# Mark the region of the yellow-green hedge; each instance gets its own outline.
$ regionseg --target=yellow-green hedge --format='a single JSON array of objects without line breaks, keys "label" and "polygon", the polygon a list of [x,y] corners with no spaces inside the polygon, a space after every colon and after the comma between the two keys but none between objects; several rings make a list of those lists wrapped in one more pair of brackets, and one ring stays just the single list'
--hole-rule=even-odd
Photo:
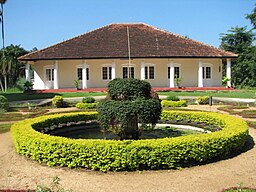
[{"label": "yellow-green hedge", "polygon": [[187,102],[184,100],[175,101],[167,100],[162,100],[161,103],[162,107],[186,107],[187,106]]},{"label": "yellow-green hedge", "polygon": [[168,120],[172,119],[193,121],[198,122],[204,122],[208,124],[214,124],[222,128],[221,131],[205,134],[192,135],[173,138],[154,139],[142,140],[128,140],[124,141],[108,140],[84,139],[71,139],[48,135],[38,132],[44,127],[64,122],[97,119],[97,112],[89,112],[66,114],[59,114],[39,117],[22,121],[14,124],[11,129],[13,139],[17,152],[23,155],[31,158],[41,163],[45,163],[50,166],[59,165],[57,166],[82,167],[94,170],[108,171],[152,169],[167,169],[193,165],[210,160],[214,158],[226,156],[243,148],[248,135],[248,128],[245,122],[237,118],[226,115],[214,113],[198,112],[163,111],[162,115],[162,119]]}]

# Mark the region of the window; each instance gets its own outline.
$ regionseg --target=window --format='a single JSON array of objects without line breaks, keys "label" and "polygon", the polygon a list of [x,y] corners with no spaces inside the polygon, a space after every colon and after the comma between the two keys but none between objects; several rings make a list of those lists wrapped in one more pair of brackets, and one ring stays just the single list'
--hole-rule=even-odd
[{"label": "window", "polygon": [[203,79],[211,79],[211,67],[203,67],[203,75],[202,73]]},{"label": "window", "polygon": [[50,68],[46,69],[46,80],[49,81],[54,81],[54,69],[48,69]]},{"label": "window", "polygon": [[102,79],[105,80],[111,80],[112,78],[112,67],[102,67]]},{"label": "window", "polygon": [[174,76],[175,78],[179,78],[180,76],[180,72],[179,67],[174,67]]},{"label": "window", "polygon": [[[180,67],[174,67],[174,76],[175,78],[179,78],[180,76]],[[168,79],[170,79],[170,67],[168,67]]]},{"label": "window", "polygon": [[[130,78],[134,78],[134,67],[128,67],[130,68],[126,67],[123,67],[123,78],[128,78],[129,75],[129,79]],[[128,73],[128,69],[130,69],[129,72],[129,74]]]},{"label": "window", "polygon": [[150,67],[146,66],[145,69],[145,79],[154,79],[154,66],[148,66]]},{"label": "window", "polygon": [[[82,80],[82,68],[77,68],[77,76],[78,80]],[[86,68],[86,80],[89,80],[89,68]]]},{"label": "window", "polygon": [[211,77],[211,67],[206,67],[205,70],[206,68],[205,75],[206,79],[210,79]]}]

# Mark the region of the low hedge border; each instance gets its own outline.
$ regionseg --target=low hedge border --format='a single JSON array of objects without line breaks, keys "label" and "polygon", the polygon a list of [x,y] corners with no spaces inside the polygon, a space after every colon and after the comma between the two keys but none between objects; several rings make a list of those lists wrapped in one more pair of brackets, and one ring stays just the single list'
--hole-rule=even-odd
[{"label": "low hedge border", "polygon": [[98,103],[78,103],[74,106],[76,106],[76,108],[81,109],[95,109],[97,107]]},{"label": "low hedge border", "polygon": [[175,101],[167,100],[162,100],[161,103],[162,107],[186,107],[187,106],[187,102],[184,100]]},{"label": "low hedge border", "polygon": [[11,131],[16,151],[20,154],[33,159],[41,163],[45,163],[49,166],[66,166],[72,168],[81,167],[94,170],[99,170],[104,172],[109,171],[156,169],[170,169],[199,164],[218,157],[224,157],[243,148],[248,135],[248,128],[246,122],[237,118],[222,114],[201,112],[162,111],[162,120],[169,120],[173,119],[180,120],[185,120],[213,124],[221,128],[221,131],[205,134],[191,135],[174,138],[153,139],[143,140],[129,140],[121,141],[111,140],[81,139],[72,139],[48,135],[38,132],[41,128],[62,123],[92,120],[97,118],[97,112],[86,112],[50,115],[26,120],[13,124]]}]

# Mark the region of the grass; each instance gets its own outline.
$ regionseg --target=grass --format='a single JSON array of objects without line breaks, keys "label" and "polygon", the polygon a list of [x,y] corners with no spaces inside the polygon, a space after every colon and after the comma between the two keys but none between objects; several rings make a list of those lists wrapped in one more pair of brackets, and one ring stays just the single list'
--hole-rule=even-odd
[{"label": "grass", "polygon": [[[4,93],[0,93],[0,94],[5,96],[8,100],[9,101],[25,100],[44,99],[50,99],[54,97],[55,95],[59,95],[63,97],[63,98],[80,97],[100,96],[104,96],[107,94],[103,92],[67,92],[45,93],[22,93],[24,92],[17,90],[19,89],[11,89],[7,91],[9,92]],[[240,98],[256,98],[256,88],[252,88],[250,89],[239,89],[232,91],[176,91],[158,92],[159,96],[160,95],[170,96],[168,95],[176,96],[208,96],[219,97]]]},{"label": "grass", "polygon": [[256,129],[256,121],[246,121],[249,127],[251,127],[255,129]]},{"label": "grass", "polygon": [[51,99],[56,95],[62,96],[63,98],[80,97],[98,96],[102,96],[106,95],[106,93],[100,92],[66,92],[48,93],[32,93],[14,92],[8,92],[6,93],[0,93],[0,94],[5,96],[8,100],[9,101],[18,101],[27,100],[44,99]]},{"label": "grass", "polygon": [[252,99],[256,97],[256,89],[239,89],[241,90],[227,91],[179,91],[181,92],[174,91],[162,92],[158,92],[159,95],[163,95],[167,96],[171,95],[176,96],[206,96],[221,97],[238,98],[248,98]]},{"label": "grass", "polygon": [[11,127],[12,123],[7,123],[5,124],[0,124],[0,133],[4,133],[9,131]]}]

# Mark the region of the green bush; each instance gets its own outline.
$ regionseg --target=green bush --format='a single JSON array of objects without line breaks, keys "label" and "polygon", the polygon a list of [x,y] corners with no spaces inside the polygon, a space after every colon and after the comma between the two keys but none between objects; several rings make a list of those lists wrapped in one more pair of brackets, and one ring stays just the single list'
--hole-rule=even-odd
[{"label": "green bush", "polygon": [[221,128],[221,131],[204,134],[192,135],[172,138],[137,140],[127,140],[123,141],[111,140],[83,139],[71,139],[43,134],[44,127],[70,122],[87,121],[97,119],[97,112],[90,112],[59,114],[43,116],[18,122],[12,125],[11,132],[16,150],[20,154],[31,158],[41,163],[45,163],[49,166],[66,166],[71,168],[82,167],[94,170],[109,171],[155,169],[168,169],[194,165],[211,160],[215,158],[224,157],[241,150],[245,144],[249,133],[247,124],[243,120],[227,115],[207,112],[175,111],[162,111],[162,120],[168,120],[189,121],[206,123],[208,125],[215,125]]},{"label": "green bush", "polygon": [[57,95],[52,98],[52,103],[54,107],[60,108],[64,106],[64,104],[63,97],[61,96],[57,96]]},{"label": "green bush", "polygon": [[197,103],[201,105],[208,104],[209,104],[209,96],[200,96],[196,97],[196,99]]},{"label": "green bush", "polygon": [[174,95],[170,95],[165,99],[168,101],[179,101],[180,100],[179,97],[178,97]]},{"label": "green bush", "polygon": [[162,107],[186,107],[187,106],[187,102],[185,100],[173,101],[166,100],[162,100],[161,103]]},{"label": "green bush", "polygon": [[5,96],[1,95],[0,96],[0,109],[1,111],[5,111],[8,110],[9,106],[8,100]]},{"label": "green bush", "polygon": [[77,103],[76,106],[76,108],[83,109],[92,109],[96,108],[98,103]]},{"label": "green bush", "polygon": [[85,103],[95,103],[95,99],[92,97],[86,97],[82,99],[82,102]]}]

